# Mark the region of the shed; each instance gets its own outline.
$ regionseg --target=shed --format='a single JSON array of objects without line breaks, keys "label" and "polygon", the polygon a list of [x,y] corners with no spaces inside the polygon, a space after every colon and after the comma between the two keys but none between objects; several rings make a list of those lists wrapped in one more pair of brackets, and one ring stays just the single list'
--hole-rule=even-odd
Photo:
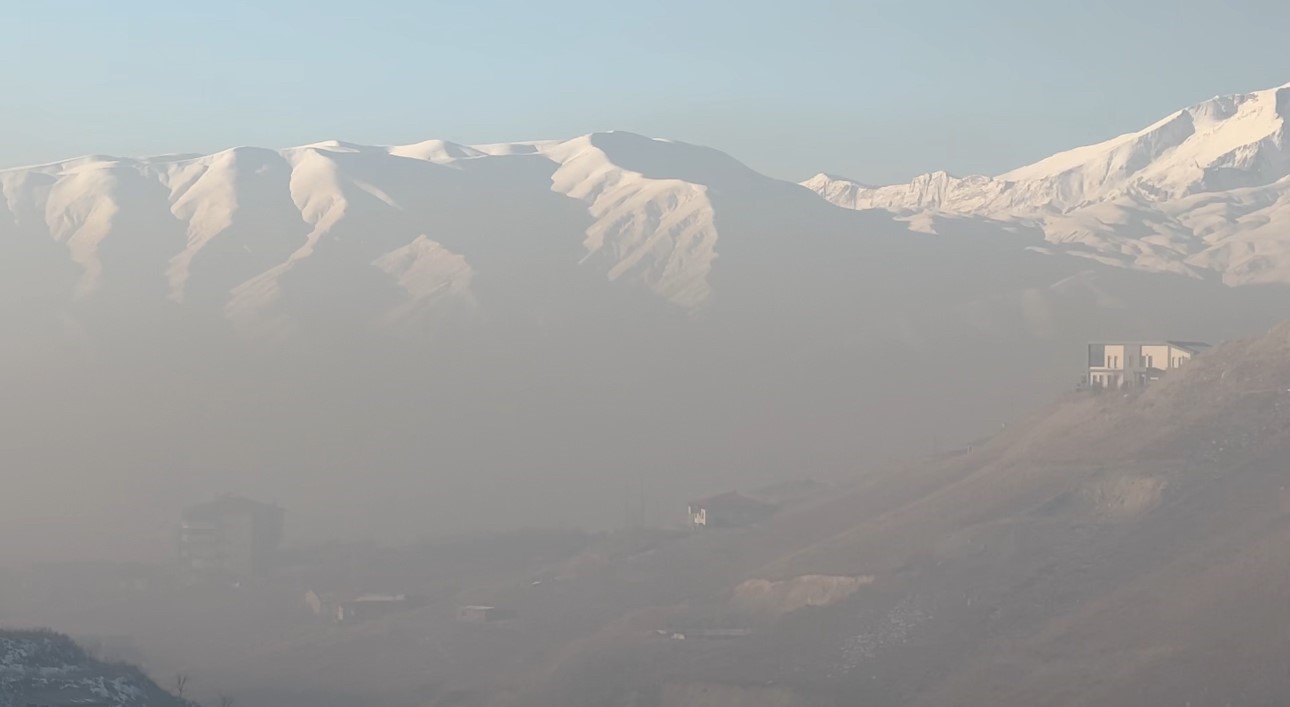
[{"label": "shed", "polygon": [[777,506],[748,497],[732,490],[726,493],[690,502],[688,509],[691,526],[700,527],[736,527],[750,525],[767,518],[774,513]]}]

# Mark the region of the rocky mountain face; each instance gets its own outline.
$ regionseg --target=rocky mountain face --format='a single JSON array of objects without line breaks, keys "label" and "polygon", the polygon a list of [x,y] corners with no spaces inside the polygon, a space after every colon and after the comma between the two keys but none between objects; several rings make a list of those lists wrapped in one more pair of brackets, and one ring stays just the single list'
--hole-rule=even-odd
[{"label": "rocky mountain face", "polygon": [[192,704],[162,690],[139,670],[131,666],[104,663],[94,659],[68,637],[49,632],[0,630],[0,707],[27,707],[31,705],[85,705],[89,707],[196,707]]}]

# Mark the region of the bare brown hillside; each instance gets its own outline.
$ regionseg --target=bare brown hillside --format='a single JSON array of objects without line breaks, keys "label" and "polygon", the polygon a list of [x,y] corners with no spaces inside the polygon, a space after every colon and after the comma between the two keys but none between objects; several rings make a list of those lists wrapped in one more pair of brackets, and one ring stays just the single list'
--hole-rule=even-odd
[{"label": "bare brown hillside", "polygon": [[[1287,323],[1258,338],[1227,344],[1139,394],[1072,394],[964,453],[886,469],[859,469],[849,484],[824,487],[752,528],[697,531],[636,529],[594,535],[525,533],[457,544],[380,552],[366,565],[345,566],[349,582],[424,594],[429,603],[417,610],[351,626],[320,623],[299,604],[305,586],[268,584],[231,593],[195,592],[90,607],[37,616],[43,623],[90,634],[136,636],[150,670],[164,676],[200,664],[203,684],[235,687],[244,700],[296,706],[619,707],[1047,706],[1290,705],[1290,577],[1290,327]],[[486,625],[456,621],[456,607],[477,602],[506,608],[510,618]],[[197,630],[208,617],[220,617],[220,631]]]},{"label": "bare brown hillside", "polygon": [[[854,591],[838,602],[774,613],[752,637],[719,645],[692,643],[623,647],[634,658],[624,665],[607,657],[610,645],[596,645],[597,660],[583,659],[582,670],[604,674],[619,665],[618,695],[632,695],[625,704],[717,704],[713,684],[749,691],[737,700],[782,705],[787,690],[797,705],[1131,705],[1154,704],[1275,705],[1290,701],[1290,696],[1290,522],[1290,324],[1259,338],[1229,344],[1141,394],[1075,394],[967,454],[936,463],[869,475],[846,494],[729,539],[726,549],[764,549],[766,561],[739,578],[764,584],[730,584],[726,603],[739,607],[738,586],[779,586],[810,577],[856,578]],[[565,676],[564,684],[583,684],[582,671]]]}]

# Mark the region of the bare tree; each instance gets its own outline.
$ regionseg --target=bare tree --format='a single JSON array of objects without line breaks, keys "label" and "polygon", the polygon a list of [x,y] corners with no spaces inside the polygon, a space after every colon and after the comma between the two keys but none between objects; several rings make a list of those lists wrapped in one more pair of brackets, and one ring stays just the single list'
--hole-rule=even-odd
[{"label": "bare tree", "polygon": [[224,695],[220,695],[218,699],[220,707],[232,707],[235,703],[235,699],[229,696]]},{"label": "bare tree", "polygon": [[174,682],[176,695],[182,699],[185,695],[186,687],[189,681],[189,676],[185,673],[176,673]]}]

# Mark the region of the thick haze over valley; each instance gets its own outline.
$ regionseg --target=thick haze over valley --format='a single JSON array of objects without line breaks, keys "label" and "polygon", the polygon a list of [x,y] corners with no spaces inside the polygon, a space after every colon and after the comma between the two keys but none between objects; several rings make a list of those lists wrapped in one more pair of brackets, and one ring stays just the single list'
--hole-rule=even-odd
[{"label": "thick haze over valley", "polygon": [[[906,203],[863,212],[837,208],[843,182],[808,182],[825,195],[759,174],[717,150],[626,133],[599,133],[562,141],[466,146],[434,140],[391,148],[330,142],[282,150],[239,148],[201,157],[115,158],[97,156],[1,173],[9,366],[16,397],[7,463],[43,470],[5,497],[5,520],[47,529],[52,542],[106,544],[101,550],[164,551],[165,509],[192,497],[237,490],[297,507],[296,526],[390,538],[499,526],[475,508],[504,509],[505,527],[578,518],[599,528],[621,523],[621,488],[644,479],[663,522],[686,497],[710,488],[849,472],[862,465],[960,447],[1075,384],[1083,340],[1119,336],[1224,339],[1269,326],[1285,311],[1284,262],[1275,231],[1287,173],[1284,88],[1216,100],[1189,111],[1231,122],[1235,129],[1179,128],[1173,145],[1153,136],[1061,156],[1062,181],[1000,187],[1017,208],[912,210]],[[1073,243],[1052,232],[1051,221],[1132,200],[1157,214],[1183,203],[1231,204],[1181,213],[1163,234],[1127,218]],[[97,539],[88,529],[115,517],[126,531]],[[1148,181],[1158,172],[1178,181],[1171,192]],[[1194,176],[1167,167],[1169,160],[1194,162]],[[1186,219],[1209,219],[1185,233]]]},{"label": "thick haze over valley", "polygon": [[[212,10],[86,8],[66,21],[44,4],[13,23],[6,51],[43,60],[0,81],[16,108],[0,125],[14,136],[0,167],[0,704],[346,707],[686,707],[1277,705],[1290,700],[1284,635],[1290,366],[1290,77],[1267,47],[1284,7],[1264,7],[1264,23],[1223,16],[1207,29],[1190,3],[1052,10],[934,4],[920,26],[898,4],[696,7],[681,27],[672,2],[638,12],[582,7],[582,25],[519,6],[486,18],[474,8],[391,3],[365,24],[327,2],[307,13],[295,1]],[[1081,29],[1109,46],[1079,69],[1067,59]],[[1244,28],[1249,37],[1221,50],[1200,39]],[[1152,57],[1185,44],[1171,70],[1147,72]],[[1037,28],[1066,23],[1048,47]]]}]

